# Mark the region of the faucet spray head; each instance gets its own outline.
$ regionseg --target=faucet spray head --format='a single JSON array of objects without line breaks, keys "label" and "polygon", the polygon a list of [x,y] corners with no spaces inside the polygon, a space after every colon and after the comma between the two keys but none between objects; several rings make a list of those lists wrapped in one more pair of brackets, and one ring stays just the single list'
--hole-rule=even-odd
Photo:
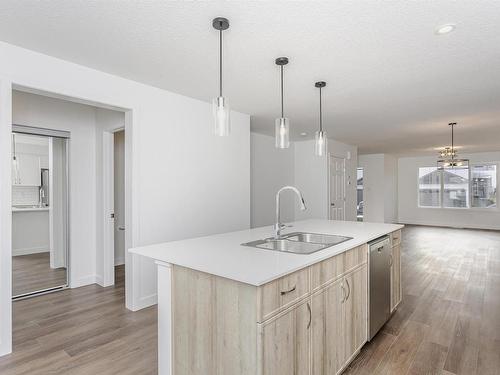
[{"label": "faucet spray head", "polygon": [[307,209],[304,199],[301,197],[301,210],[303,211]]}]

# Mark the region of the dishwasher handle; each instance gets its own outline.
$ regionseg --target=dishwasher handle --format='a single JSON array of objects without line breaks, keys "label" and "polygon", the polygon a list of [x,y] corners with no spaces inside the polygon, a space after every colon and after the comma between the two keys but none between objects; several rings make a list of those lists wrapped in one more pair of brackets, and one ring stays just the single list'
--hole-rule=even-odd
[{"label": "dishwasher handle", "polygon": [[376,251],[381,252],[384,248],[385,247],[390,245],[390,241],[388,236],[386,236],[382,238],[371,242],[369,243],[370,251],[370,252],[374,252]]}]

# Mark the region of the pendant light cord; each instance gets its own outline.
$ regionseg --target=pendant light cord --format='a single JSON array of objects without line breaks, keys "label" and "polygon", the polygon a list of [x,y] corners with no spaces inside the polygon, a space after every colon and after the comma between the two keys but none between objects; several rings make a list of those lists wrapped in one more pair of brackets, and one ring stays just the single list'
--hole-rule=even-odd
[{"label": "pendant light cord", "polygon": [[284,86],[283,82],[284,78],[284,69],[283,65],[280,66],[281,70],[281,117],[284,118],[284,98],[283,100],[284,92]]},{"label": "pendant light cord", "polygon": [[451,124],[450,124],[452,128],[452,147],[451,151],[452,155],[451,155],[452,157],[452,161],[454,158],[454,128],[455,124],[453,123]]},{"label": "pendant light cord", "polygon": [[322,132],[322,101],[322,87],[319,88],[320,98],[319,108],[320,112],[320,132]]},{"label": "pendant light cord", "polygon": [[219,59],[219,65],[220,83],[220,95],[218,96],[222,97],[222,87],[223,83],[222,79],[222,56],[223,52],[222,50],[223,46],[222,39],[222,29],[218,31],[220,31],[219,44],[220,48]]}]

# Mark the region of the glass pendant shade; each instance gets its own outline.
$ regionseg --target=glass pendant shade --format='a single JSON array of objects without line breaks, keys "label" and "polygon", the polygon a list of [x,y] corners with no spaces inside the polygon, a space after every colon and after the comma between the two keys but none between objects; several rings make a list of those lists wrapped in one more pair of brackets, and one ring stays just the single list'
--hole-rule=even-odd
[{"label": "glass pendant shade", "polygon": [[276,148],[283,149],[289,148],[290,143],[289,138],[289,119],[282,117],[276,119],[275,124],[275,144]]},{"label": "glass pendant shade", "polygon": [[220,96],[213,99],[213,105],[214,127],[214,134],[218,136],[228,136],[230,133],[230,109],[227,98]]},{"label": "glass pendant shade", "polygon": [[325,155],[326,151],[326,144],[327,140],[326,135],[324,131],[317,131],[315,134],[315,155],[320,156],[321,156]]}]

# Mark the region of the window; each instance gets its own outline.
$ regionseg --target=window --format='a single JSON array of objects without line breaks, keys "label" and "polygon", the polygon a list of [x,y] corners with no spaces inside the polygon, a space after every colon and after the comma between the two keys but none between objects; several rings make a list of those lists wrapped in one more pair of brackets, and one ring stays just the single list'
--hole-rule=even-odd
[{"label": "window", "polygon": [[363,209],[364,205],[363,194],[363,168],[357,168],[357,221],[363,221]]},{"label": "window", "polygon": [[497,181],[497,165],[476,165],[472,167],[471,174],[471,185],[472,207],[476,207],[487,208],[496,207]]},{"label": "window", "polygon": [[439,170],[435,167],[420,167],[418,171],[418,207],[466,208],[492,208],[496,207],[497,192],[497,165],[474,165],[467,169],[449,169]]},{"label": "window", "polygon": [[424,207],[440,207],[441,179],[441,174],[436,167],[423,167],[419,169],[419,180],[418,184],[419,192],[419,206]]},{"label": "window", "polygon": [[448,208],[469,208],[469,169],[446,169],[441,171],[443,182],[443,207]]}]

